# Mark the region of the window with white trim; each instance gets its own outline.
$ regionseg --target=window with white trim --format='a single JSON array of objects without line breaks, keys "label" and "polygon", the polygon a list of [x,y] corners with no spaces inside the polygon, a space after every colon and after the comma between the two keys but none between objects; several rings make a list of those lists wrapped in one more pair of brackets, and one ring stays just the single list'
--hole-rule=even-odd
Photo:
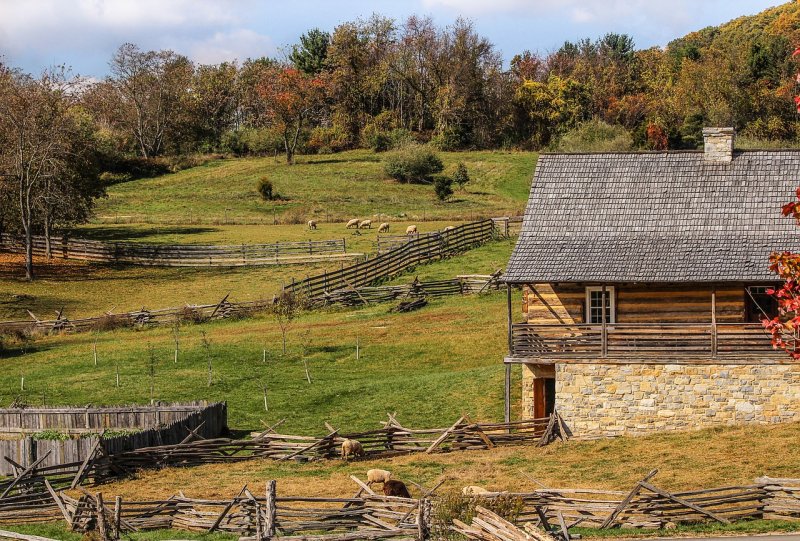
[{"label": "window with white trim", "polygon": [[615,290],[614,286],[606,286],[604,296],[602,287],[597,286],[586,287],[586,322],[590,324],[602,324],[603,302],[604,299],[605,303],[606,323],[615,323]]}]

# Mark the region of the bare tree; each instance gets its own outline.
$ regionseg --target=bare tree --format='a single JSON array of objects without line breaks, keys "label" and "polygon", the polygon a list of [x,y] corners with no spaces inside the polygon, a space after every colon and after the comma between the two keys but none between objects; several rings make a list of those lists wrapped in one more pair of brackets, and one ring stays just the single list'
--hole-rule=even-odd
[{"label": "bare tree", "polygon": [[292,324],[305,307],[305,301],[301,296],[294,293],[284,291],[276,300],[272,308],[272,312],[278,324],[282,334],[282,349],[284,356],[287,351],[287,334]]},{"label": "bare tree", "polygon": [[110,65],[113,76],[110,81],[118,93],[121,103],[121,109],[118,121],[133,137],[143,158],[155,157],[163,152],[167,136],[179,123],[179,119],[186,109],[182,106],[190,87],[194,69],[192,63],[185,57],[168,50],[164,51],[141,51],[135,44],[127,43],[121,46],[113,56]]}]

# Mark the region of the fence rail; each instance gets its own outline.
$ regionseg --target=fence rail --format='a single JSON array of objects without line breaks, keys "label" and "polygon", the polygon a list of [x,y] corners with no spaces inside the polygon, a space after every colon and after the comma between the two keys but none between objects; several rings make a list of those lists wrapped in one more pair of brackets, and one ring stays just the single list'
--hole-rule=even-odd
[{"label": "fence rail", "polygon": [[407,243],[369,259],[335,271],[322,273],[288,285],[284,287],[284,293],[297,294],[309,299],[314,299],[321,296],[326,292],[348,288],[356,288],[373,285],[378,281],[392,277],[414,266],[459,253],[486,242],[496,236],[496,232],[493,220],[489,219],[456,226],[449,230],[444,230],[430,234],[413,237]]},{"label": "fence rail", "polygon": [[658,355],[668,358],[685,357],[710,358],[729,358],[750,355],[779,355],[772,346],[770,338],[760,324],[738,323],[610,323],[606,325],[598,324],[536,324],[520,323],[512,325],[511,356],[523,358],[625,358]]},{"label": "fence rail", "polygon": [[[439,496],[436,492],[441,483],[430,489],[421,486],[422,498],[402,498],[379,495],[354,476],[360,491],[351,497],[280,496],[275,481],[267,481],[265,490],[244,487],[229,499],[189,498],[182,493],[160,500],[123,500],[85,491],[78,499],[54,490],[40,479],[0,498],[0,524],[22,524],[64,520],[70,529],[81,532],[102,530],[115,536],[125,532],[172,528],[186,531],[225,532],[237,534],[247,541],[278,539],[293,540],[342,541],[391,538],[427,540],[450,528],[447,517],[436,512]],[[518,503],[518,512],[508,518],[518,525],[536,522],[543,530],[552,532],[576,526],[602,528],[625,527],[649,529],[682,524],[713,522],[729,523],[753,519],[800,520],[800,479],[758,478],[751,484],[672,492],[656,485],[650,480],[655,470],[628,491],[601,490],[589,488],[544,488],[529,492],[488,493],[473,497],[480,506],[498,497]]]},{"label": "fence rail", "polygon": [[[272,243],[268,244],[214,245],[155,245],[121,242],[112,243],[83,239],[71,239],[63,237],[51,237],[52,256],[62,258],[107,263],[152,266],[185,267],[226,267],[295,264],[322,261],[350,260],[360,258],[364,254],[347,252],[345,239]],[[23,254],[26,248],[22,239],[6,233],[0,235],[0,250]],[[33,254],[47,256],[46,241],[44,237],[36,236],[33,240]]]}]

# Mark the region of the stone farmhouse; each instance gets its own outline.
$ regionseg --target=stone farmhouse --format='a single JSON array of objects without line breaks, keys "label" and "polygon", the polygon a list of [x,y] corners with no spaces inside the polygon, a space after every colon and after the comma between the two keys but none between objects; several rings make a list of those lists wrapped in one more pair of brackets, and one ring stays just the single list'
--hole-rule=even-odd
[{"label": "stone farmhouse", "polygon": [[[522,409],[525,417],[544,417],[556,409],[576,435],[613,435],[737,423],[769,423],[800,420],[800,366],[783,351],[775,351],[759,320],[775,314],[776,306],[765,291],[777,281],[768,268],[770,252],[783,250],[800,251],[800,231],[791,218],[781,217],[781,206],[792,200],[800,181],[800,151],[734,151],[734,131],[729,128],[706,128],[704,151],[577,154],[544,154],[539,158],[520,236],[507,267],[509,351],[506,362],[506,417],[510,417],[510,366],[520,364],[523,369]],[[512,307],[511,286],[523,287],[521,314]]]}]

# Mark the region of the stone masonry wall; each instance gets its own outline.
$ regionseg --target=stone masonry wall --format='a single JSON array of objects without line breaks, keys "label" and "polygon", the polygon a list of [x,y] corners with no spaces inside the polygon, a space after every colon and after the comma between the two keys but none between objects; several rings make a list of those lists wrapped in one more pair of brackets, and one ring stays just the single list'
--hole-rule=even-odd
[{"label": "stone masonry wall", "polygon": [[[556,366],[556,408],[576,435],[636,433],[670,430],[680,430],[741,423],[773,423],[800,420],[800,365],[653,365],[561,364]],[[535,375],[529,370],[528,382]]]}]

